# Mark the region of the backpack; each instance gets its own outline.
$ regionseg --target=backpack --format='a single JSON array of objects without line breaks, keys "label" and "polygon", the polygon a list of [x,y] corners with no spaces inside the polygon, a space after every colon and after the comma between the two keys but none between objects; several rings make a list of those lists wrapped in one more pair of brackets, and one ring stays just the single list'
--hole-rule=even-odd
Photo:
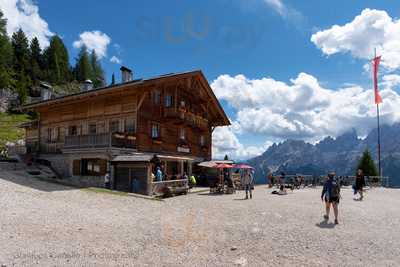
[{"label": "backpack", "polygon": [[331,196],[329,197],[334,198],[339,198],[340,196],[340,186],[338,182],[339,181],[334,180],[333,182],[332,180],[332,185]]}]

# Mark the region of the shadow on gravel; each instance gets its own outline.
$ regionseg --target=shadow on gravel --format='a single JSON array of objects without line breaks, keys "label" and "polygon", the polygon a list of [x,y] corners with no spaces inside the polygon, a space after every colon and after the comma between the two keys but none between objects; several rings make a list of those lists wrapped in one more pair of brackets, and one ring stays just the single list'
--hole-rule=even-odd
[{"label": "shadow on gravel", "polygon": [[29,187],[33,189],[42,191],[47,192],[57,191],[76,190],[77,188],[66,185],[61,184],[56,182],[45,180],[38,177],[29,177],[27,173],[26,175],[28,176],[24,176],[17,174],[12,173],[14,174],[10,175],[2,175],[1,174],[0,179],[14,183],[23,186]]},{"label": "shadow on gravel", "polygon": [[220,193],[222,194],[212,193],[200,193],[196,195],[207,196],[224,196],[224,194]]},{"label": "shadow on gravel", "polygon": [[325,220],[321,221],[321,222],[316,224],[317,227],[327,229],[331,229],[335,228],[336,225],[333,223],[329,223]]}]

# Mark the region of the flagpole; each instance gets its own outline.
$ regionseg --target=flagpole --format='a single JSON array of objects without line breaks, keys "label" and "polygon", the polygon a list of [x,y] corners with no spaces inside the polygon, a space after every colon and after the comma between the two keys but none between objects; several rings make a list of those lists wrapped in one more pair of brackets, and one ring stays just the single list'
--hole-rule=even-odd
[{"label": "flagpole", "polygon": [[[380,131],[380,116],[379,107],[379,103],[376,103],[377,113],[377,122],[378,140],[378,172],[380,177],[382,175],[381,162],[381,148]],[[375,47],[374,54],[375,54],[374,58],[376,58],[376,49]]]},{"label": "flagpole", "polygon": [[379,175],[380,177],[382,173],[381,166],[381,149],[380,132],[380,127],[379,108],[379,104],[376,104],[377,108],[377,117],[378,133],[378,163],[379,171]]}]

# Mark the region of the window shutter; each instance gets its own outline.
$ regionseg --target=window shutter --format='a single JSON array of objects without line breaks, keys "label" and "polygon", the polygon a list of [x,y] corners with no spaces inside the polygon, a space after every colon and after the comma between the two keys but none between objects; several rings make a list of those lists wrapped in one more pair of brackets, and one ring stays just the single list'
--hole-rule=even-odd
[{"label": "window shutter", "polygon": [[81,173],[81,163],[80,165],[81,161],[79,160],[74,160],[73,163],[73,175],[75,175],[79,176]]},{"label": "window shutter", "polygon": [[98,160],[100,167],[100,175],[105,175],[107,170],[107,160],[103,159],[99,159],[99,162]]}]

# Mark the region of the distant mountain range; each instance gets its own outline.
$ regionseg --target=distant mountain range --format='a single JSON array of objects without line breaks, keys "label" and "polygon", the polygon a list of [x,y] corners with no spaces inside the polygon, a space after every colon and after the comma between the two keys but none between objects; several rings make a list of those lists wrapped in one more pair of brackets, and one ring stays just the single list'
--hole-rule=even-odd
[{"label": "distant mountain range", "polygon": [[[369,149],[377,165],[377,129],[372,130],[364,140],[359,138],[355,129],[335,138],[327,137],[314,145],[300,140],[287,140],[278,144],[274,144],[266,151],[261,155],[247,161],[256,168],[256,172],[255,176],[258,183],[265,183],[268,172],[279,173],[283,171],[287,174],[298,174],[323,175],[330,171],[334,171],[339,175],[354,175],[357,164],[365,149]],[[387,125],[381,126],[381,152],[383,175],[390,176],[390,186],[400,186],[400,122],[391,126]]]}]

